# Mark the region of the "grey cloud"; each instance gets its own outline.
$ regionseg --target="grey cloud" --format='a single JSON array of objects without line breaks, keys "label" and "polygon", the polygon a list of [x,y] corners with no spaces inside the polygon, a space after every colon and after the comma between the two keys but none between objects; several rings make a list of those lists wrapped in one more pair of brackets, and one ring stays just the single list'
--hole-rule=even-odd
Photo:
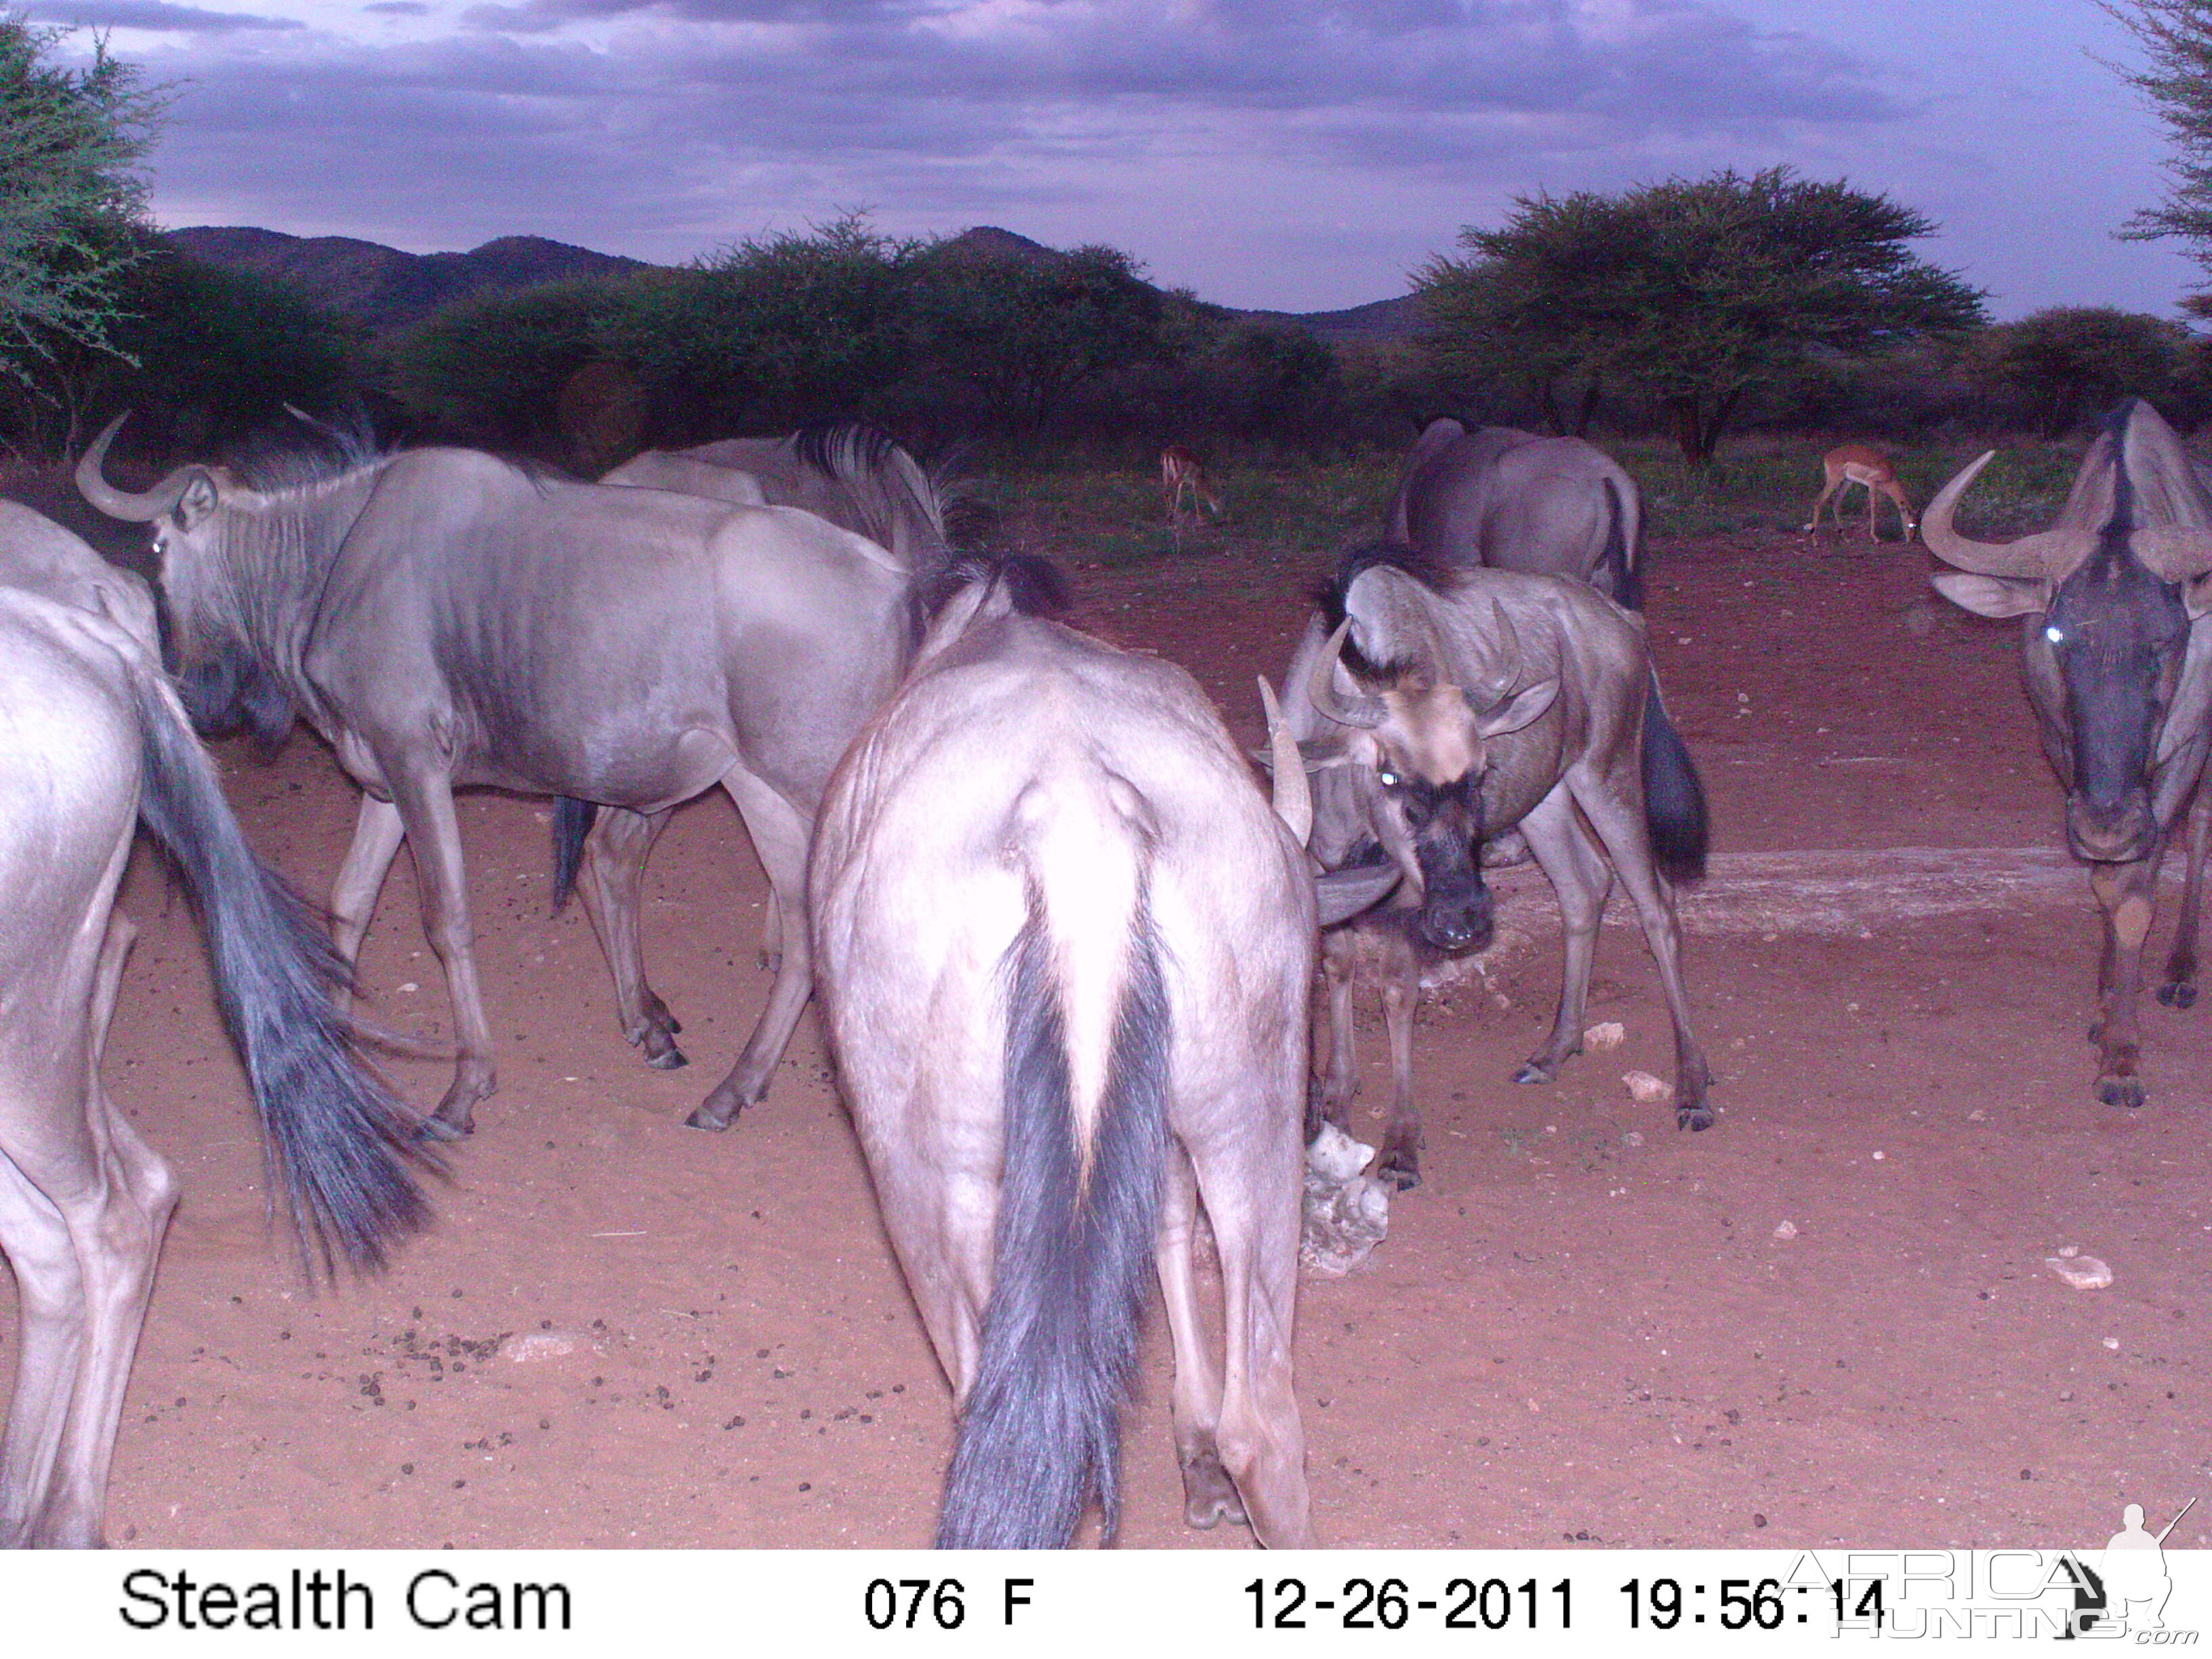
[{"label": "grey cloud", "polygon": [[418,0],[374,0],[373,3],[365,4],[362,9],[366,13],[404,16],[419,16],[428,15],[432,8]]},{"label": "grey cloud", "polygon": [[303,29],[304,25],[295,20],[210,10],[156,0],[84,0],[84,3],[33,4],[27,14],[39,21],[100,28],[119,27],[150,31],[217,33],[246,31],[286,31]]}]

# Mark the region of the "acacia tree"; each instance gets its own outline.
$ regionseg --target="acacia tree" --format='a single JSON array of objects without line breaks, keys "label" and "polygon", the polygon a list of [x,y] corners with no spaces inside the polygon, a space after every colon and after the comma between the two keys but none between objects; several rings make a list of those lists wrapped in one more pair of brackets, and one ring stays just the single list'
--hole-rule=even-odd
[{"label": "acacia tree", "polygon": [[1544,384],[1571,377],[1589,386],[1620,384],[1655,400],[1665,412],[1688,465],[1705,467],[1746,394],[1786,380],[1818,353],[1883,353],[1929,337],[1961,333],[1984,322],[1981,293],[1912,254],[1904,244],[1933,233],[1933,222],[1885,196],[1800,178],[1784,166],[1746,177],[1730,170],[1698,180],[1670,179],[1609,196],[1589,192],[1516,197],[1512,219],[1496,231],[1468,227],[1458,239],[1468,257],[1437,256],[1416,276],[1435,349],[1470,364],[1524,362]]},{"label": "acacia tree", "polygon": [[2183,325],[2158,317],[2109,307],[2057,307],[1992,328],[1978,342],[1974,355],[1987,376],[2018,396],[2048,439],[2061,439],[2083,418],[2130,395],[2144,397],[2179,420],[2194,420],[2202,408],[2203,389],[2192,341]]},{"label": "acacia tree", "polygon": [[[2147,55],[2148,66],[2138,70],[2109,64],[2148,99],[2166,126],[2175,153],[2170,166],[2172,180],[2164,204],[2139,210],[2116,234],[2124,240],[2149,240],[2175,236],[2189,245],[2191,257],[2212,273],[2212,0],[2133,0],[2131,4],[2106,3],[2103,9],[2129,31]],[[2183,300],[2184,308],[2198,316],[2212,316],[2212,293],[2199,292]]]},{"label": "acacia tree", "polygon": [[[17,14],[0,12],[0,368],[21,388],[62,404],[79,377],[50,374],[65,349],[114,354],[113,331],[127,313],[120,292],[120,278],[142,257],[147,185],[139,166],[152,142],[164,96],[144,87],[139,70],[109,56],[104,42],[95,39],[90,64],[76,70],[50,62],[51,52],[66,30],[33,27]],[[75,441],[77,410],[70,407],[67,440]]]}]

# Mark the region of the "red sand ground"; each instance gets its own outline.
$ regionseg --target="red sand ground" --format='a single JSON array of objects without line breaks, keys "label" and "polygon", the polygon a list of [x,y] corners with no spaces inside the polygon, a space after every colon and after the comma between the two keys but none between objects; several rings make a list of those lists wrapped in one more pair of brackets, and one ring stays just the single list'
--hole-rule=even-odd
[{"label": "red sand ground", "polygon": [[[1507,1081],[1547,1026],[1557,975],[1556,916],[1540,888],[1512,902],[1536,945],[1499,988],[1426,1012],[1417,1044],[1429,1174],[1364,1273],[1304,1286],[1297,1357],[1320,1539],[1341,1545],[2085,1545],[2105,1538],[2125,1500],[2162,1519],[2206,1484],[2212,1417],[2204,1371],[2209,1008],[2145,1011],[2149,1105],[2131,1115],[2095,1103],[2086,1025],[2097,935],[2085,884],[2063,901],[1870,928],[1867,938],[1787,933],[1694,936],[1688,971],[1724,1115],[1710,1133],[1677,1134],[1669,1108],[1630,1105],[1620,1074],[1672,1070],[1666,1022],[1642,939],[1618,907],[1601,947],[1592,1018],[1626,1024],[1623,1048],[1571,1061],[1556,1087]],[[690,1071],[653,1073],[619,1039],[599,952],[580,915],[547,916],[545,804],[476,796],[462,815],[501,1081],[440,1200],[441,1223],[385,1279],[314,1297],[270,1249],[257,1134],[210,1007],[196,931],[143,867],[125,898],[143,927],[108,1053],[110,1088],[184,1181],[115,1462],[110,1534],[134,1546],[917,1546],[928,1540],[950,1437],[948,1397],[879,1229],[865,1171],[806,1020],[770,1100],[720,1137],[681,1124],[749,1030],[768,983],[754,960],[763,885],[733,811],[717,798],[682,812],[649,870],[647,940],[655,981],[685,1022]],[[1651,611],[1664,684],[1711,790],[1720,851],[2055,845],[2057,799],[2014,679],[2013,635],[1934,602],[1917,554],[1851,539],[1759,537],[1658,546]],[[1241,550],[1079,577],[1094,626],[1189,664],[1255,740],[1254,672],[1281,672],[1308,576]],[[225,757],[248,833],[309,891],[325,891],[351,826],[352,800],[325,750],[300,740],[274,769]],[[1165,1356],[1155,1320],[1143,1398],[1128,1428],[1127,1544],[1236,1548],[1249,1534],[1183,1528],[1166,1424]],[[402,857],[362,963],[374,1013],[398,1027],[443,1033],[448,1012]],[[2063,1243],[2109,1261],[2112,1288],[2077,1292],[2041,1265]],[[418,1105],[436,1100],[444,1069],[409,1064],[398,1074]],[[0,1375],[14,1367],[12,1306],[0,1290]],[[2170,1541],[2202,1545],[2212,1530],[2202,1510]]]}]

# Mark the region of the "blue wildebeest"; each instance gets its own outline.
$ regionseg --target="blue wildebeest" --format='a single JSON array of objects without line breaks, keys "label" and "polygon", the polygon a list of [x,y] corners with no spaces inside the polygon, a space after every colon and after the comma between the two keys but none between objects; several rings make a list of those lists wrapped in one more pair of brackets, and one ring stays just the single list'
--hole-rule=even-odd
[{"label": "blue wildebeest", "polygon": [[[1447,568],[1488,568],[1580,580],[1632,609],[1641,603],[1641,502],[1634,482],[1601,451],[1576,438],[1542,438],[1511,428],[1482,428],[1470,433],[1456,420],[1443,417],[1428,424],[1409,458],[1390,514],[1391,538]],[[1420,930],[1421,893],[1409,882],[1391,900],[1323,936],[1322,971],[1329,988],[1328,1055],[1317,1085],[1316,1117],[1342,1122],[1357,1085],[1352,1001],[1356,981],[1370,975],[1379,985],[1392,1063],[1392,1121],[1418,1134],[1412,1072],[1413,1031],[1423,970],[1445,953]],[[1340,817],[1358,816],[1358,803],[1340,793],[1352,786],[1340,775],[1317,779],[1316,793]],[[1523,836],[1510,830],[1482,851],[1486,863],[1516,863],[1528,857]],[[1404,1188],[1418,1182],[1413,1158],[1393,1149],[1381,1160],[1380,1170]]]},{"label": "blue wildebeest", "polygon": [[[938,1539],[945,1547],[1054,1547],[1066,1545],[1096,1492],[1110,1539],[1117,1519],[1119,1424],[1152,1270],[1162,1281],[1175,1354],[1173,1416],[1190,1524],[1245,1517],[1273,1546],[1308,1540],[1308,1498],[1291,1354],[1301,1211],[1303,1086],[1317,898],[1293,829],[1304,814],[1292,799],[1273,816],[1212,707],[1184,671],[1014,611],[1001,578],[963,588],[929,633],[911,678],[852,747],[825,797],[809,879],[825,1020],[893,1244],[959,1407],[959,1428]],[[1219,1378],[1200,1330],[1192,1231],[1202,1200],[1222,1269],[1227,1352]],[[1364,871],[1328,884],[1322,915],[1370,903],[1396,875]],[[1304,793],[1292,750],[1278,771]]]},{"label": "blue wildebeest", "polygon": [[377,1267],[390,1244],[426,1219],[424,1201],[408,1174],[406,1115],[357,1061],[333,994],[343,971],[313,914],[249,852],[159,661],[151,599],[138,579],[112,569],[74,536],[15,503],[0,503],[0,1244],[20,1285],[22,1332],[12,1403],[0,1449],[0,1545],[98,1546],[123,1396],[177,1186],[173,1174],[104,1093],[98,1068],[134,927],[112,908],[137,827],[142,822],[176,861],[206,929],[224,1021],[240,1049],[269,1139],[272,1201],[282,1193],[311,1257]]},{"label": "blue wildebeest", "polygon": [[[917,598],[932,600],[930,577],[948,568],[951,556],[945,517],[958,498],[956,483],[945,470],[927,467],[888,435],[856,422],[814,425],[781,437],[722,440],[680,452],[646,451],[604,475],[604,484],[669,490],[737,504],[799,507],[874,543],[918,576]],[[622,950],[634,958],[639,945],[635,909],[643,863],[667,816],[635,823],[635,815],[564,799],[556,803],[556,908],[579,872],[599,902],[611,960]],[[663,1007],[641,1036],[649,1063],[666,1070],[686,1063],[672,1039],[678,1027]],[[781,961],[782,921],[779,899],[772,889],[763,921],[763,963],[773,967]],[[642,984],[642,961],[615,969],[618,981],[628,970]]]},{"label": "blue wildebeest", "polygon": [[[100,473],[112,425],[80,463],[79,486],[105,512],[153,523],[193,713],[204,722],[242,721],[276,741],[301,716],[325,738],[363,794],[355,839],[334,887],[335,938],[351,962],[402,838],[413,842],[428,937],[445,968],[456,1016],[459,1064],[430,1127],[462,1134],[495,1085],[491,1040],[477,983],[453,791],[481,785],[616,807],[579,884],[613,968],[623,1031],[659,1060],[676,1024],[644,981],[636,936],[636,873],[659,815],[719,783],[738,805],[778,900],[782,950],[765,1009],[737,1064],[689,1120],[714,1128],[763,1094],[810,992],[803,877],[814,811],[837,756],[897,682],[913,648],[915,574],[873,543],[805,512],[562,482],[477,452],[434,447],[251,478],[189,465],[141,494],[116,490]],[[570,866],[590,818],[574,811],[555,826]]]},{"label": "blue wildebeest", "polygon": [[[1286,723],[1319,778],[1311,849],[1326,868],[1345,867],[1377,847],[1401,870],[1418,906],[1401,921],[1408,939],[1439,950],[1480,949],[1492,936],[1492,902],[1477,854],[1484,842],[1517,826],[1559,897],[1565,934],[1564,983],[1554,1028],[1517,1080],[1545,1083],[1582,1046],[1588,985],[1604,903],[1616,874],[1628,889],[1660,973],[1676,1042],[1678,1125],[1700,1130],[1712,1123],[1707,1065],[1691,1030],[1672,885],[1702,875],[1707,840],[1705,802],[1691,758],[1662,708],[1640,622],[1578,580],[1455,567],[1388,544],[1349,554],[1321,595],[1321,610],[1295,653],[1285,684]],[[1377,1172],[1405,1187],[1419,1181],[1419,1115],[1400,1088]],[[1325,1085],[1320,1107],[1341,1126],[1350,1089]],[[1348,1004],[1333,997],[1333,1016],[1348,1025]]]},{"label": "blue wildebeest", "polygon": [[1512,428],[1486,427],[1471,431],[1447,416],[1429,422],[1411,452],[1389,518],[1388,538],[1446,566],[1486,568],[1578,578],[1630,609],[1641,608],[1642,526],[1640,495],[1632,479],[1601,450],[1576,437],[1544,437]]},{"label": "blue wildebeest", "polygon": [[1986,453],[1946,484],[1929,505],[1921,531],[1929,547],[1957,570],[1936,575],[1933,585],[1954,603],[1985,617],[2021,617],[2027,686],[2049,760],[2066,787],[2065,830],[2070,850],[2091,866],[2091,885],[2106,923],[2098,984],[2101,1014],[2090,1036],[2102,1052],[2098,1097],[2113,1106],[2142,1103],[2136,1012],[2143,945],[2154,919],[2157,873],[2169,838],[2185,811],[2190,813],[2187,887],[2160,1000],[2184,1008],[2195,1000],[2199,905],[2211,805],[2199,787],[2212,738],[2212,497],[2169,427],[2148,404],[2132,399],[2116,409],[2088,449],[2055,527],[2004,544],[1972,541],[1953,528],[1957,504],[1995,453]]}]

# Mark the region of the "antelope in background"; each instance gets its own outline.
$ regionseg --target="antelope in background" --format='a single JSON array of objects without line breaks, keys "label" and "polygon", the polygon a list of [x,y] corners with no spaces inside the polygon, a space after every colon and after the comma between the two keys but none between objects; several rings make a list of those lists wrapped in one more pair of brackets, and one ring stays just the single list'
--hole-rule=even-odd
[{"label": "antelope in background", "polygon": [[1902,522],[1904,540],[1910,543],[1917,529],[1914,514],[1888,455],[1871,444],[1853,441],[1833,447],[1824,456],[1825,486],[1813,506],[1810,520],[1803,528],[1808,533],[1818,529],[1823,507],[1834,499],[1833,516],[1838,528],[1841,528],[1842,490],[1850,484],[1861,485],[1867,492],[1869,539],[1878,539],[1876,526],[1876,495],[1886,496],[1895,505]]},{"label": "antelope in background", "polygon": [[1164,507],[1172,524],[1179,524],[1183,500],[1187,493],[1192,500],[1192,514],[1194,520],[1201,506],[1217,520],[1223,516],[1222,501],[1208,485],[1200,458],[1190,448],[1179,444],[1170,444],[1162,449],[1160,459]]}]

